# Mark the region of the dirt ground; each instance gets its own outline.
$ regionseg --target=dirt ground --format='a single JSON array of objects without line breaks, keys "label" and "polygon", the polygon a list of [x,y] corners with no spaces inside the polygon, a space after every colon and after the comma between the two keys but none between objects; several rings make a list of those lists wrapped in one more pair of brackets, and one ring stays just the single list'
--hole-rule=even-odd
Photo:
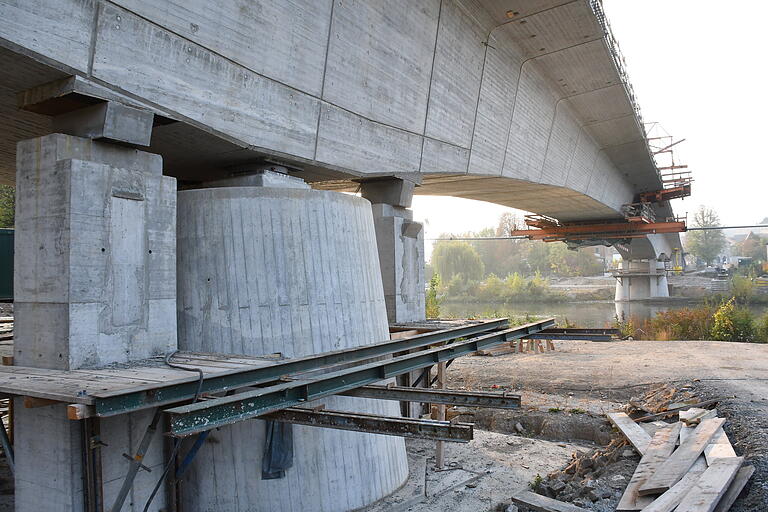
[{"label": "dirt ground", "polygon": [[610,430],[603,415],[658,383],[693,383],[697,394],[703,398],[722,398],[717,410],[728,419],[726,429],[737,453],[757,468],[746,495],[732,508],[733,512],[768,510],[768,345],[701,341],[677,342],[624,341],[604,343],[567,341],[555,343],[557,351],[537,354],[511,354],[495,357],[469,357],[456,360],[447,372],[449,388],[463,389],[516,391],[522,395],[521,411],[476,411],[474,418],[479,427],[508,432],[518,423],[524,427],[523,435],[556,440],[571,439],[578,443],[606,444]]}]

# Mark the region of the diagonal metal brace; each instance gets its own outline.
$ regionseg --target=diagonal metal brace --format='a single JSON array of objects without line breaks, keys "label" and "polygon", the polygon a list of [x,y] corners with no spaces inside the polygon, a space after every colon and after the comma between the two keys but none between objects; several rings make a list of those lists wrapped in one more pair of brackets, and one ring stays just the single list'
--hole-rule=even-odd
[{"label": "diagonal metal brace", "polygon": [[152,419],[145,432],[140,442],[139,447],[134,457],[126,456],[132,462],[130,467],[120,490],[111,509],[111,512],[120,512],[127,496],[132,486],[138,471],[143,468],[147,469],[142,462],[152,440],[158,429],[158,424],[162,414],[159,408],[155,412]]}]

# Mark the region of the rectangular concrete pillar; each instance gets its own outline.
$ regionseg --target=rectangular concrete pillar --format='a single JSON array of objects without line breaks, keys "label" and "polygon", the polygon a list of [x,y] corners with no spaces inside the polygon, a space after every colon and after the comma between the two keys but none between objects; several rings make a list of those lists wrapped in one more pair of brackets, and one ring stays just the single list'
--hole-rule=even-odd
[{"label": "rectangular concrete pillar", "polygon": [[[61,369],[98,367],[161,355],[176,348],[176,181],[162,175],[162,159],[156,155],[116,145],[58,133],[18,143],[17,155],[16,231],[15,236],[15,364],[22,366]],[[83,429],[80,422],[67,420],[65,404],[25,409],[20,399],[15,399],[16,511],[83,511],[84,505]],[[100,420],[104,506],[109,511],[131,464],[122,454],[134,454],[154,411],[142,412]],[[142,463],[154,471],[141,471],[122,511],[141,511],[163,467],[163,441],[158,434]],[[158,511],[166,505],[162,491],[149,510]]]},{"label": "rectangular concrete pillar", "polygon": [[423,230],[421,224],[413,221],[412,210],[381,203],[372,205],[385,300],[389,323],[395,323],[421,321],[425,319],[425,283],[424,268],[425,264]]},{"label": "rectangular concrete pillar", "polygon": [[57,134],[21,142],[18,146],[15,251],[15,360],[18,365],[62,369],[74,369],[126,362],[166,353],[176,347],[175,215],[176,195],[175,178],[162,176],[162,162],[159,156],[110,144]]}]

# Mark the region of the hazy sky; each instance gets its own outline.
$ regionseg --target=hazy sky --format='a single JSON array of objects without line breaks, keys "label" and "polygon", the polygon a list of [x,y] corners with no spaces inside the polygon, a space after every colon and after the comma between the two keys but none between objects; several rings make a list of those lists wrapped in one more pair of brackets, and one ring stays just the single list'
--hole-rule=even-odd
[{"label": "hazy sky", "polygon": [[[676,147],[675,158],[688,165],[695,178],[692,197],[672,202],[675,212],[680,215],[693,212],[700,203],[716,208],[724,225],[757,223],[768,215],[768,67],[768,0],[741,0],[727,3],[711,0],[604,0],[604,6],[627,63],[627,68],[646,122],[659,122],[667,132],[686,141]],[[428,238],[447,232],[478,230],[495,223],[499,215],[510,209],[486,203],[459,199],[423,196],[414,198],[414,216],[425,223],[425,233]]]}]

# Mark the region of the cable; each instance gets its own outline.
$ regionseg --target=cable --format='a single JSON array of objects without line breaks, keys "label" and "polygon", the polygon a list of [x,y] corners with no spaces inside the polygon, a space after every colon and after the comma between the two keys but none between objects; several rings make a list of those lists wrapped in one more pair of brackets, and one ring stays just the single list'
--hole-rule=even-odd
[{"label": "cable", "polygon": [[[151,493],[144,507],[143,512],[147,512],[150,506],[161,486],[163,482],[166,478],[174,462],[181,444],[179,439],[174,438],[174,446],[162,473]],[[171,363],[171,358],[180,351],[176,350],[165,355],[165,364],[170,367],[187,371],[194,371],[198,373],[198,383],[192,403],[197,402],[201,394],[204,377],[203,369],[197,368],[192,368]]]}]

